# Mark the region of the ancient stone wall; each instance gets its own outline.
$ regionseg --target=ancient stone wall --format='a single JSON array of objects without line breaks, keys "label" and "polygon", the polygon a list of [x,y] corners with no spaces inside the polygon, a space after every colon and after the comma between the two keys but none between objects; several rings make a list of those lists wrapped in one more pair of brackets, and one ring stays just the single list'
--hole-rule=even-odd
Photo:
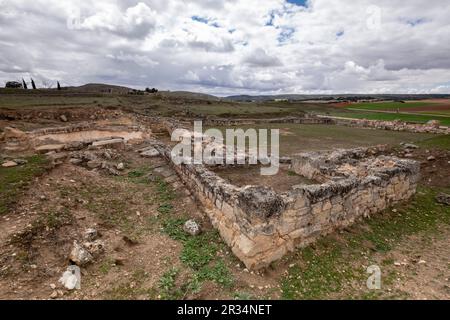
[{"label": "ancient stone wall", "polygon": [[[352,224],[358,219],[378,212],[399,201],[409,199],[415,192],[419,174],[419,164],[415,161],[375,155],[376,150],[359,148],[323,153],[306,153],[295,156],[292,161],[292,169],[297,173],[321,182],[315,185],[300,185],[292,187],[288,192],[277,193],[269,187],[257,186],[238,187],[230,184],[202,165],[191,165],[187,164],[173,165],[178,174],[190,190],[204,206],[210,219],[226,243],[231,247],[234,254],[249,268],[256,269],[264,267],[277,260],[297,247],[305,246],[319,237]],[[171,149],[163,145],[154,147],[171,162]]]},{"label": "ancient stone wall", "polygon": [[382,130],[403,131],[417,133],[447,134],[450,134],[450,127],[446,126],[441,126],[438,121],[431,121],[425,124],[419,124],[411,123],[400,121],[385,121],[377,120],[355,119],[350,119],[344,118],[323,116],[319,116],[320,118],[327,119],[331,120],[334,124],[353,127],[357,127],[377,129]]},{"label": "ancient stone wall", "polygon": [[260,124],[281,123],[304,124],[333,124],[336,122],[332,119],[315,117],[285,117],[281,118],[277,118],[257,119],[251,119],[213,118],[209,118],[203,121],[203,124],[207,126],[236,126],[241,125]]}]

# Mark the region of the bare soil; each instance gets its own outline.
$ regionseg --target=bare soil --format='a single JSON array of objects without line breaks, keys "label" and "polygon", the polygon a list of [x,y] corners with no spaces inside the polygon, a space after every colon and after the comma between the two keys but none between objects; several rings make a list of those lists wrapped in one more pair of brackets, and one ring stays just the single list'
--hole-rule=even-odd
[{"label": "bare soil", "polygon": [[277,192],[284,192],[289,190],[293,186],[297,185],[314,184],[315,182],[296,174],[285,166],[282,166],[276,175],[266,176],[261,176],[261,167],[253,165],[253,166],[220,167],[211,168],[212,170],[232,184],[242,187],[248,185],[262,185],[272,187]]}]

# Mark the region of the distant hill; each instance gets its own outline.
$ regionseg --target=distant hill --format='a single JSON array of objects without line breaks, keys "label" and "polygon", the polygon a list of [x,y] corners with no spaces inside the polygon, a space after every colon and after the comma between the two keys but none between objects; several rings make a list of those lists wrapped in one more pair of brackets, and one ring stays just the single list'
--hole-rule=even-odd
[{"label": "distant hill", "polygon": [[186,91],[160,91],[159,93],[163,96],[165,96],[171,98],[179,98],[197,100],[209,100],[218,101],[221,99],[215,96],[201,93],[190,92]]},{"label": "distant hill", "polygon": [[[68,87],[64,89],[72,92],[93,93],[107,93],[111,92],[114,94],[126,94],[135,89],[122,86],[111,85],[107,84],[97,84],[93,83],[75,87]],[[191,92],[185,91],[159,91],[158,94],[161,97],[171,99],[177,99],[204,100],[210,100],[217,101],[221,99],[212,95],[200,93]]]},{"label": "distant hill", "polygon": [[348,100],[377,100],[375,99],[384,100],[418,100],[425,99],[446,98],[450,98],[450,94],[377,94],[373,95],[363,94],[348,94],[326,95],[312,95],[290,94],[283,95],[258,95],[254,96],[250,95],[243,95],[229,96],[224,99],[239,102],[254,101],[258,102],[279,100],[298,101],[305,101],[318,100],[325,101]]},{"label": "distant hill", "polygon": [[124,94],[128,93],[129,91],[134,89],[132,89],[127,87],[106,84],[102,84],[90,83],[92,84],[88,84],[76,87],[66,87],[65,90],[87,93],[106,93],[111,91],[111,89],[113,93]]}]

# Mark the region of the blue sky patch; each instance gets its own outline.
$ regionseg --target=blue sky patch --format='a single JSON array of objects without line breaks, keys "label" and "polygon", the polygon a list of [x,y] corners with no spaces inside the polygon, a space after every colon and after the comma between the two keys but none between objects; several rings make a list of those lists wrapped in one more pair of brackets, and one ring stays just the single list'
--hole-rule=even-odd
[{"label": "blue sky patch", "polygon": [[278,42],[281,43],[288,41],[293,35],[295,33],[295,29],[293,28],[283,28],[278,37]]},{"label": "blue sky patch", "polygon": [[192,16],[192,18],[191,16],[192,20],[203,23],[208,24],[209,20],[206,18],[198,16]]},{"label": "blue sky patch", "polygon": [[419,19],[415,19],[407,20],[406,23],[411,26],[414,27],[414,26],[422,24],[426,22],[424,18],[417,18]]},{"label": "blue sky patch", "polygon": [[266,22],[265,26],[272,26],[274,25],[273,22],[275,18],[275,13],[272,11],[270,14],[269,20]]},{"label": "blue sky patch", "polygon": [[212,22],[211,23],[212,19],[208,19],[208,18],[195,15],[190,18],[194,21],[195,21],[209,25],[213,27],[219,28],[221,26],[216,22]]},{"label": "blue sky patch", "polygon": [[286,2],[299,6],[307,7],[307,2],[309,1],[305,0],[286,0]]}]

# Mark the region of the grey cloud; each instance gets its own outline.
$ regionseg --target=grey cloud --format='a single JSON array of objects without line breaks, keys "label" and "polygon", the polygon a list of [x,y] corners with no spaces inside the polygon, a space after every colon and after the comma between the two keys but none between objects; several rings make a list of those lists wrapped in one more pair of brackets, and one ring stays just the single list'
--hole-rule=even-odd
[{"label": "grey cloud", "polygon": [[282,63],[278,57],[272,56],[268,54],[265,50],[261,48],[257,48],[250,54],[246,56],[243,60],[243,62],[248,64],[252,66],[261,67],[271,67],[280,66],[283,64]]},{"label": "grey cloud", "polygon": [[[80,1],[81,19],[78,29],[67,28],[67,19],[76,3],[69,0],[4,1],[0,17],[0,82],[32,76],[38,79],[58,80],[68,86],[92,82],[108,82],[138,87],[153,86],[165,89],[195,90],[218,94],[246,93],[319,92],[378,92],[382,90],[393,92],[428,92],[449,90],[450,50],[450,22],[448,18],[450,3],[432,0],[430,5],[423,6],[423,1],[411,0],[406,7],[401,1],[380,0],[376,4],[382,9],[381,30],[368,30],[366,25],[367,9],[374,1],[368,0],[353,2],[311,0],[309,9],[292,8],[287,11],[283,1],[261,0],[241,0],[225,1],[199,0],[186,2],[159,0]],[[211,17],[220,22],[218,28],[192,21],[193,15]],[[296,32],[281,46],[279,42],[280,26]],[[278,12],[274,26],[265,25],[271,12]],[[412,26],[406,22],[419,20],[427,21]],[[336,32],[345,29],[345,36],[336,38]]]}]

